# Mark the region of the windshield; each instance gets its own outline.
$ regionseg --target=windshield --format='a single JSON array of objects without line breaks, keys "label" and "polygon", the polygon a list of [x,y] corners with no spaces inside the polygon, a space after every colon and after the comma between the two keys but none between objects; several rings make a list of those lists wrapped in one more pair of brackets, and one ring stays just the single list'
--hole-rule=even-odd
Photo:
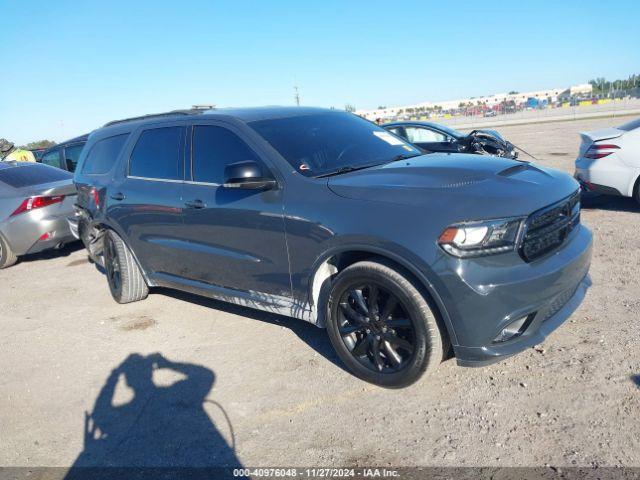
[{"label": "windshield", "polygon": [[351,168],[355,168],[384,163],[407,156],[419,155],[420,151],[411,145],[381,128],[355,115],[342,112],[327,112],[316,114],[256,121],[247,123],[274,147],[296,170],[306,176],[317,176]]},{"label": "windshield", "polygon": [[437,127],[444,132],[456,139],[459,139],[466,136],[465,134],[459,131],[449,127],[445,125],[439,124]]}]

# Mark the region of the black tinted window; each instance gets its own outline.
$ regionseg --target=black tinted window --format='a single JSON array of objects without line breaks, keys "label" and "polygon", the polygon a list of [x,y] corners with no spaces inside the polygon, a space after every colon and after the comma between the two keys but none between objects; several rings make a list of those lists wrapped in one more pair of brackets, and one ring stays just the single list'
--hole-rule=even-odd
[{"label": "black tinted window", "polygon": [[65,161],[66,169],[71,172],[74,172],[76,168],[81,152],[85,144],[76,144],[64,148]]},{"label": "black tinted window", "polygon": [[60,151],[61,150],[57,149],[46,153],[42,158],[41,162],[44,164],[59,168],[60,168]]},{"label": "black tinted window", "polygon": [[214,126],[194,126],[193,141],[192,173],[194,181],[220,184],[224,183],[224,169],[227,164],[248,160],[258,161],[257,156],[237,135],[225,128]]},{"label": "black tinted window", "polygon": [[87,155],[82,169],[82,173],[87,174],[104,174],[110,171],[121,151],[129,134],[123,134],[103,139],[97,142],[92,146],[90,151]]},{"label": "black tinted window", "polygon": [[139,137],[130,159],[129,176],[159,179],[179,180],[183,178],[180,157],[180,142],[182,127],[163,127],[144,131]]},{"label": "black tinted window", "polygon": [[4,183],[15,188],[21,188],[41,184],[71,179],[72,175],[70,173],[60,169],[38,164],[31,164],[27,165],[0,169],[0,182]]}]

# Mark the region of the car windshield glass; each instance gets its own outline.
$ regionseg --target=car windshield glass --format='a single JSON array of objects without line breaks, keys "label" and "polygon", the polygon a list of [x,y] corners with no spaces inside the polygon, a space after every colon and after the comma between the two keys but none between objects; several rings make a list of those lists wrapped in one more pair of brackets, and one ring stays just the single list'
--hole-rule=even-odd
[{"label": "car windshield glass", "polygon": [[459,139],[466,136],[465,134],[459,131],[444,125],[441,124],[437,126],[440,130],[446,133],[456,139]]},{"label": "car windshield glass", "polygon": [[342,112],[328,112],[322,113],[249,122],[250,126],[273,146],[297,171],[307,176],[317,176],[337,172],[346,172],[353,168],[389,162],[407,156],[412,156],[420,154],[419,150],[383,129],[355,115]]}]

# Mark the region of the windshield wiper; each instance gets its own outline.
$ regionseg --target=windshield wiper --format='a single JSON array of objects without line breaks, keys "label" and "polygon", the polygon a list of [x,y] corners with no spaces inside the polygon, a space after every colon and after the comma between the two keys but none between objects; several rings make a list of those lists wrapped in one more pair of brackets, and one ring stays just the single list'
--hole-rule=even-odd
[{"label": "windshield wiper", "polygon": [[343,174],[355,171],[373,167],[382,165],[393,162],[398,161],[404,160],[423,155],[420,153],[414,153],[410,154],[400,154],[393,157],[389,160],[383,162],[379,162],[368,164],[356,166],[351,166],[349,165],[340,167],[333,171],[315,176],[315,178],[320,178]]},{"label": "windshield wiper", "polygon": [[355,166],[351,166],[349,165],[340,167],[333,171],[318,175],[314,178],[322,178],[346,173],[364,169],[369,168],[376,166],[381,165],[380,163],[373,163],[375,164],[370,164]]},{"label": "windshield wiper", "polygon": [[412,153],[410,154],[400,154],[395,156],[390,159],[387,163],[390,163],[398,161],[405,160],[419,156],[424,155],[420,153]]}]

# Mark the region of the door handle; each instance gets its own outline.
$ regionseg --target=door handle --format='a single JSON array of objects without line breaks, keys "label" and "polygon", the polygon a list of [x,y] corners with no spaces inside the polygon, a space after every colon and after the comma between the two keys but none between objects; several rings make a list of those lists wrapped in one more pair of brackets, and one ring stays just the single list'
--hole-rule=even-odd
[{"label": "door handle", "polygon": [[110,198],[114,200],[121,201],[125,199],[125,195],[123,193],[119,192],[118,192],[111,195],[110,194]]},{"label": "door handle", "polygon": [[200,209],[205,208],[205,204],[202,200],[198,199],[193,200],[185,202],[185,206],[189,208]]}]

